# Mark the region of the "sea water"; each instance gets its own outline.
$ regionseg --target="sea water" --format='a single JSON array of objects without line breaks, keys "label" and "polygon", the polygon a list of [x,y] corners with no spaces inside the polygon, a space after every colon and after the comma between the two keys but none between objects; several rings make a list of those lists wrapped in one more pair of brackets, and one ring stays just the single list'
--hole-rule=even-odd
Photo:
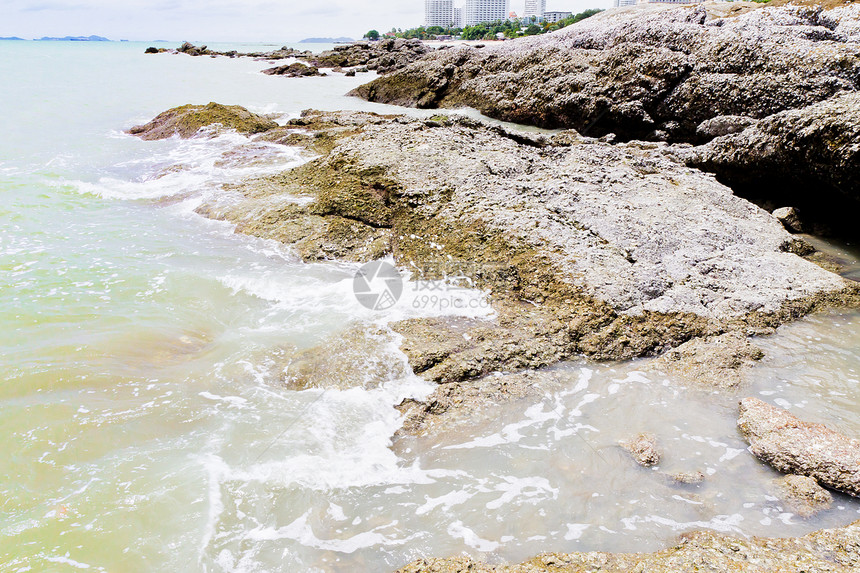
[{"label": "sea water", "polygon": [[[618,364],[568,363],[551,369],[551,383],[534,398],[502,406],[490,416],[437,437],[393,441],[402,419],[393,407],[403,399],[425,397],[433,387],[412,374],[387,323],[430,312],[410,305],[408,295],[390,312],[366,310],[352,295],[355,264],[304,264],[285,246],[235,234],[231,226],[197,216],[193,209],[227,183],[288,168],[304,161],[295,150],[228,133],[212,139],[143,142],[122,132],[172,106],[216,101],[276,115],[282,123],[305,109],[359,109],[390,113],[428,113],[366,103],[343,95],[372,76],[285,79],[259,74],[266,61],[143,54],[146,44],[0,42],[0,99],[3,111],[0,135],[0,477],[0,571],[390,571],[420,556],[470,555],[491,561],[520,560],[543,551],[641,551],[661,549],[683,532],[704,528],[744,535],[791,536],[860,519],[859,503],[837,494],[833,509],[809,520],[796,517],[774,493],[776,473],[752,458],[735,428],[738,398],[752,394],[855,436],[860,435],[857,395],[860,316],[848,313],[817,316],[783,328],[776,336],[760,341],[768,356],[743,394],[727,395],[686,388],[643,369],[645,362]],[[361,347],[327,359],[344,365],[341,377],[298,390],[287,383],[299,357],[343,347],[336,342],[354,332],[365,333]],[[617,446],[618,441],[643,430],[658,434],[666,455],[657,469],[638,468]],[[707,477],[701,485],[678,486],[666,474],[699,471]],[[470,304],[470,314],[491,316],[485,304]],[[469,291],[461,296],[485,302],[485,293]],[[250,51],[268,46],[216,46]]]}]

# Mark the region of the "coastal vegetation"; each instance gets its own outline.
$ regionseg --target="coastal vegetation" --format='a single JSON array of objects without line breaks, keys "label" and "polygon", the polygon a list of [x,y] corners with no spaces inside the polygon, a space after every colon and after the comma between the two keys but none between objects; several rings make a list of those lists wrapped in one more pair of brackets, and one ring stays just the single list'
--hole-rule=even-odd
[{"label": "coastal vegetation", "polygon": [[392,29],[387,36],[409,39],[432,40],[439,36],[449,36],[456,37],[466,40],[496,40],[499,34],[503,34],[507,38],[514,38],[526,35],[537,35],[559,30],[603,11],[599,9],[589,9],[554,23],[546,22],[539,22],[533,17],[530,23],[526,26],[519,20],[502,20],[459,28],[435,26],[427,27],[423,26],[405,30]]}]

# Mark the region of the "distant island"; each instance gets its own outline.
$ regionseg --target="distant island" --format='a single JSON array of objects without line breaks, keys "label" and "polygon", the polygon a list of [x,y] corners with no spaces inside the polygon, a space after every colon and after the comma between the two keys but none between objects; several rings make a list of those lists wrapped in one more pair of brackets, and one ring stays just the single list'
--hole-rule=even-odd
[{"label": "distant island", "polygon": [[34,41],[84,41],[103,42],[107,42],[112,41],[107,38],[99,36],[92,35],[87,37],[81,36],[68,36],[60,38],[61,37],[42,37]]},{"label": "distant island", "polygon": [[354,39],[346,37],[341,37],[337,38],[309,38],[301,40],[299,43],[349,43],[354,42]]},{"label": "distant island", "polygon": [[0,37],[0,41],[24,41],[24,39],[19,37]]}]

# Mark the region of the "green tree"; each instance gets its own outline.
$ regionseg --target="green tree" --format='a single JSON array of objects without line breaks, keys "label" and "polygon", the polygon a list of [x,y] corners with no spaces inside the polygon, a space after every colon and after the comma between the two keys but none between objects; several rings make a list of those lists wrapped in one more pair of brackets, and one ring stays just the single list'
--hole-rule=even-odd
[{"label": "green tree", "polygon": [[534,24],[530,24],[527,28],[525,32],[526,35],[536,35],[542,33],[542,29],[538,26]]},{"label": "green tree", "polygon": [[365,39],[366,38],[373,41],[378,40],[380,37],[380,33],[376,30],[371,30],[365,35]]}]

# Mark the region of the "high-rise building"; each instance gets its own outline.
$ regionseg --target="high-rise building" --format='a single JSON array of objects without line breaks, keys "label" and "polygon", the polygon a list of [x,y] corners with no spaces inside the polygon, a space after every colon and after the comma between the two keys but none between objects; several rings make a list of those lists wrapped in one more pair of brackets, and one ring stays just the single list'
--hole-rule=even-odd
[{"label": "high-rise building", "polygon": [[444,28],[448,28],[454,24],[454,15],[453,0],[425,0],[425,24],[427,27],[434,26],[440,26]]},{"label": "high-rise building", "polygon": [[466,26],[507,19],[509,12],[509,0],[467,0],[463,9],[463,25]]},{"label": "high-rise building", "polygon": [[550,11],[544,13],[544,21],[551,23],[555,23],[565,19],[572,16],[572,12],[562,11]]},{"label": "high-rise building", "polygon": [[546,11],[546,0],[525,0],[525,6],[524,17],[529,18],[533,16],[537,17],[539,20],[543,18]]},{"label": "high-rise building", "polygon": [[464,24],[463,23],[463,9],[454,7],[453,12],[453,28],[463,28]]}]

